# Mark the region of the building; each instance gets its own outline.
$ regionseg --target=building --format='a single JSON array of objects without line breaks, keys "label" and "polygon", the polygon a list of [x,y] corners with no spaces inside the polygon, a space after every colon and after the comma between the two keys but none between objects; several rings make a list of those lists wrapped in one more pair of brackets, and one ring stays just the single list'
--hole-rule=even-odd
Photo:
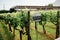
[{"label": "building", "polygon": [[[33,9],[36,10],[37,8],[38,10],[50,10],[50,9],[56,9],[56,10],[60,10],[60,0],[57,0],[51,4],[53,4],[53,6],[49,6],[47,5],[47,6],[37,6],[37,5],[33,6],[36,3],[34,2],[34,4],[33,4],[33,2],[31,3],[31,5],[27,6],[29,3],[27,2],[27,5],[20,5],[20,6],[15,6],[15,7],[13,7],[14,9],[18,10],[18,9],[20,10],[20,9],[25,9],[25,8],[33,10]],[[37,1],[38,3],[39,1]],[[29,2],[30,2],[30,1]],[[32,5],[32,6],[31,6]]]},{"label": "building", "polygon": [[48,10],[53,9],[60,10],[60,6],[14,6],[16,7],[12,7],[17,10],[20,9],[25,9],[25,8],[33,10],[33,9],[42,10]]}]

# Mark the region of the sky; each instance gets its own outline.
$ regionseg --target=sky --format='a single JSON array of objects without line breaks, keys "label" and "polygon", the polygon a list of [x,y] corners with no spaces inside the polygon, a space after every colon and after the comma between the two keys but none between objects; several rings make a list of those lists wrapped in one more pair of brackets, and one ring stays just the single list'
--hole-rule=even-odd
[{"label": "sky", "polygon": [[53,3],[57,0],[0,0],[0,10],[4,10],[2,9],[8,10],[12,7],[19,5],[25,5],[38,6],[43,6],[47,5],[51,3]]}]

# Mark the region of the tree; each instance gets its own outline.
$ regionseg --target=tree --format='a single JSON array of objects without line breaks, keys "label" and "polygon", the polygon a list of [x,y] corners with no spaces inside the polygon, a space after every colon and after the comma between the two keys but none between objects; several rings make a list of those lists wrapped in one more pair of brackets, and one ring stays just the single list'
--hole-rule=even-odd
[{"label": "tree", "polygon": [[10,11],[6,10],[0,10],[0,13],[8,13]]},{"label": "tree", "polygon": [[51,12],[50,20],[52,23],[56,25],[56,38],[60,37],[59,36],[59,11],[57,11],[57,15],[55,16],[54,14],[53,16]]},{"label": "tree", "polygon": [[24,29],[23,29],[25,26],[26,33],[27,35],[27,28],[28,24],[27,13],[23,11],[21,11],[20,20],[20,25],[23,32],[24,32]]},{"label": "tree", "polygon": [[13,8],[10,8],[9,12],[10,10],[10,13],[15,12],[17,11]]},{"label": "tree", "polygon": [[52,4],[48,4],[49,7],[52,7],[54,5]]},{"label": "tree", "polygon": [[12,33],[11,24],[11,15],[9,13],[7,16],[6,22],[7,22],[9,26],[9,29]]},{"label": "tree", "polygon": [[46,19],[47,21],[46,17],[47,19],[46,15],[47,17],[46,12],[44,16],[44,14],[40,14],[43,15],[41,17],[41,21],[39,21],[39,25],[40,23],[43,27],[43,31],[45,35],[46,33],[46,31],[44,27],[46,23]]},{"label": "tree", "polygon": [[13,40],[14,40],[15,35],[15,31],[16,27],[20,24],[18,24],[18,19],[13,17],[11,21],[11,24],[13,28]]}]

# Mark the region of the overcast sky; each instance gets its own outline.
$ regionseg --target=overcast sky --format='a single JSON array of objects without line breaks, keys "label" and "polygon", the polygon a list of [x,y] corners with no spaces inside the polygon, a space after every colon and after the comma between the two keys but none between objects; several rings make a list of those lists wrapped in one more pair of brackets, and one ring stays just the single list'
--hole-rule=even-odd
[{"label": "overcast sky", "polygon": [[12,7],[18,5],[30,5],[35,6],[33,5],[37,6],[35,5],[39,6],[43,6],[46,5],[50,3],[53,3],[57,0],[0,0],[0,10],[4,9],[8,10]]}]

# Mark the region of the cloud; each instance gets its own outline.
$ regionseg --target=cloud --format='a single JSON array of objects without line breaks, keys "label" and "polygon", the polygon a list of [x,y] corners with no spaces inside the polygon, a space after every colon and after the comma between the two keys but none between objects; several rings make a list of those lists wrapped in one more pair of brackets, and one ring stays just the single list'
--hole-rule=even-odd
[{"label": "cloud", "polygon": [[34,5],[38,6],[42,6],[46,5],[50,3],[52,3],[56,0],[0,0],[0,7],[1,5],[0,10],[2,8],[3,10],[3,3],[5,5],[5,9],[8,9],[14,6],[19,5],[32,5],[32,6]]}]

